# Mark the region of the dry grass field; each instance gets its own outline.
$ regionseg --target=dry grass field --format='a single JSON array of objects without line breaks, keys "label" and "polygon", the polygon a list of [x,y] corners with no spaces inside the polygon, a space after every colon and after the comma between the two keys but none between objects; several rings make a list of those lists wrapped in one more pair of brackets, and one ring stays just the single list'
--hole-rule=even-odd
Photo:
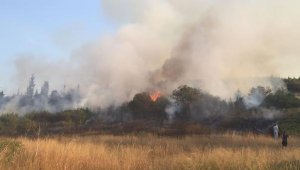
[{"label": "dry grass field", "polygon": [[38,139],[18,138],[14,139],[2,138],[0,144],[0,169],[19,169],[42,170],[52,170],[56,169],[63,170],[75,170],[80,169],[84,170],[93,169],[118,170],[134,170],[159,169],[163,170],[174,169],[182,170],[187,169],[270,169],[300,169],[300,138],[290,136],[288,148],[282,149],[280,140],[275,141],[271,138],[265,136],[245,135],[225,134],[223,135],[189,136],[180,138],[162,137],[150,135],[132,136],[113,136],[107,135],[76,137],[57,137]]}]

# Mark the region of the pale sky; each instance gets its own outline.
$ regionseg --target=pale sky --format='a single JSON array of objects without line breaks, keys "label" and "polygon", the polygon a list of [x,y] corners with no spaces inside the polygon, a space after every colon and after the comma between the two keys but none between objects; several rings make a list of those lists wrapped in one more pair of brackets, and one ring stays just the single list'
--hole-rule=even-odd
[{"label": "pale sky", "polygon": [[103,14],[100,0],[89,0],[87,1],[79,0],[0,0],[0,74],[0,90],[8,91],[14,70],[14,62],[17,57],[21,55],[32,55],[39,59],[54,60],[58,60],[68,58],[73,50],[89,42],[97,39],[103,35],[114,31],[115,28],[108,18]]}]

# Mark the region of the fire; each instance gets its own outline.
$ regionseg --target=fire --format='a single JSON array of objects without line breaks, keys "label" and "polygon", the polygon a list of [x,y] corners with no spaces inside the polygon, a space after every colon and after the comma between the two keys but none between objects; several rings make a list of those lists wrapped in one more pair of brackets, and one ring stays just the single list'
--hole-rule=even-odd
[{"label": "fire", "polygon": [[156,91],[152,93],[151,92],[150,97],[153,102],[156,102],[158,98],[162,97],[161,96],[161,92],[160,91]]}]

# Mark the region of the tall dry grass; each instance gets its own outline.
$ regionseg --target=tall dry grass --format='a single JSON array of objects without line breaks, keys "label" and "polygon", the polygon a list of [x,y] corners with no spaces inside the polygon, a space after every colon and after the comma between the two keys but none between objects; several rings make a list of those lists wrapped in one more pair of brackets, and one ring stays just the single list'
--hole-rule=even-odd
[{"label": "tall dry grass", "polygon": [[284,149],[281,148],[280,140],[275,141],[271,138],[262,136],[225,134],[225,135],[192,136],[180,138],[159,137],[150,135],[136,136],[111,136],[107,135],[99,136],[77,137],[59,137],[34,140],[24,138],[10,139],[9,142],[21,144],[19,148],[13,151],[13,155],[11,159],[6,159],[9,146],[1,150],[0,159],[0,169],[17,169],[44,170],[65,169],[74,170],[81,169],[85,170],[92,169],[118,170],[127,169],[136,169],[140,170],[149,169],[159,169],[163,170],[174,169],[182,170],[183,169],[281,169],[300,169],[300,139],[295,137],[290,138],[288,148]]}]

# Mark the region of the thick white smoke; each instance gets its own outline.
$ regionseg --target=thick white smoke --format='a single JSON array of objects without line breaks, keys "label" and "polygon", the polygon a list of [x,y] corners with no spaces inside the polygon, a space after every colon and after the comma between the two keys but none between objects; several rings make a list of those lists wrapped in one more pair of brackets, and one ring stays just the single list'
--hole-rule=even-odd
[{"label": "thick white smoke", "polygon": [[180,85],[185,84],[193,85],[211,93],[225,98],[232,97],[237,88],[246,93],[251,87],[258,85],[274,87],[281,86],[281,82],[276,82],[267,76],[285,76],[293,73],[299,60],[300,50],[298,43],[300,39],[300,13],[299,8],[300,2],[290,0],[286,1],[280,0],[251,0],[247,1],[231,0],[226,1],[216,0],[194,0],[190,1],[174,0],[101,0],[108,17],[114,20],[120,28],[114,35],[102,39],[96,42],[88,44],[73,52],[69,62],[54,64],[35,62],[28,58],[23,62],[17,62],[19,80],[24,77],[29,77],[34,72],[38,78],[40,73],[44,79],[59,85],[76,83],[81,85],[81,89],[85,95],[84,105],[95,106],[107,106],[111,104],[117,104],[130,99],[138,92],[158,88],[166,93]]}]

